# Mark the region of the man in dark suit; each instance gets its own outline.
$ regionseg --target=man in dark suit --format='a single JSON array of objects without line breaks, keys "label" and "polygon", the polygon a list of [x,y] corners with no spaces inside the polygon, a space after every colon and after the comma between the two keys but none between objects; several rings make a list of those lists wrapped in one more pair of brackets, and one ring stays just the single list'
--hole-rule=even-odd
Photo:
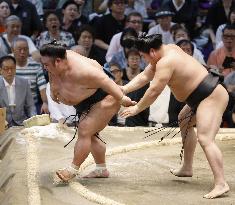
[{"label": "man in dark suit", "polygon": [[5,56],[0,59],[0,69],[2,76],[0,76],[0,107],[6,107],[6,118],[9,126],[17,126],[22,125],[24,120],[36,114],[34,103],[28,80],[15,76],[16,72],[16,62],[14,57],[10,56]]}]

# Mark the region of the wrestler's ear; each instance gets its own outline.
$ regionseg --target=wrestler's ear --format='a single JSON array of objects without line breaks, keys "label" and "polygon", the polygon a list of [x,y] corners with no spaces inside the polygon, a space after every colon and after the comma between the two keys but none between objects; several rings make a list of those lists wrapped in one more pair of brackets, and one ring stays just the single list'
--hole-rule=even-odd
[{"label": "wrestler's ear", "polygon": [[62,59],[60,58],[55,58],[55,61],[54,62],[56,66],[60,64]]},{"label": "wrestler's ear", "polygon": [[152,47],[149,52],[150,57],[153,58],[156,56],[155,51]]}]

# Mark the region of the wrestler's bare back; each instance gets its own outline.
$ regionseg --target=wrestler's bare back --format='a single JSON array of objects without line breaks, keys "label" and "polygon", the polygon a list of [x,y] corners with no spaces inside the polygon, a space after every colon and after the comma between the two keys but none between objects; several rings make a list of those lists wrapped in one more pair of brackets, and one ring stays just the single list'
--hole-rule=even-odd
[{"label": "wrestler's bare back", "polygon": [[98,87],[94,82],[93,78],[103,74],[103,70],[100,64],[99,64],[94,60],[87,58],[69,50],[66,51],[67,56],[68,68],[63,75],[55,75],[51,74],[51,80],[50,78],[51,86],[51,91],[58,101],[68,105],[75,105],[87,98],[95,93]]},{"label": "wrestler's bare back", "polygon": [[169,82],[167,83],[177,100],[181,101],[181,102],[185,101],[195,88],[199,85],[202,80],[209,73],[204,66],[203,66],[196,60],[192,57],[188,55],[181,49],[178,46],[171,44],[167,45],[162,46],[163,55],[156,65],[156,76],[158,76],[158,73],[165,72],[170,76]]}]

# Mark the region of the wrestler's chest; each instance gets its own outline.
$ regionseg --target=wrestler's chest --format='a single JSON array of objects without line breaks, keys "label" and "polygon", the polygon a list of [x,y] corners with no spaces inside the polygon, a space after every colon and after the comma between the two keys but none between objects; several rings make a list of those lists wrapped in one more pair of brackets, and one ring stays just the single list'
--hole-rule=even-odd
[{"label": "wrestler's chest", "polygon": [[72,88],[67,88],[62,86],[62,87],[55,88],[53,92],[54,92],[55,97],[61,102],[71,105],[75,105],[87,98],[91,95],[92,95],[94,91],[85,89],[81,87],[77,87],[75,86]]}]

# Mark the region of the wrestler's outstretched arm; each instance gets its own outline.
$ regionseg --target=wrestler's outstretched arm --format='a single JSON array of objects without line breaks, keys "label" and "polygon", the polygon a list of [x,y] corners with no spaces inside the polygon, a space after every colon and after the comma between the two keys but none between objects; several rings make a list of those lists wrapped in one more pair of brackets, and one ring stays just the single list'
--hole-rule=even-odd
[{"label": "wrestler's outstretched arm", "polygon": [[124,106],[128,106],[135,105],[136,103],[136,102],[131,100],[129,97],[125,96],[125,95],[119,86],[112,80],[103,72],[94,72],[94,73],[90,75],[92,75],[92,79],[91,77],[92,82],[96,88],[100,88],[106,92],[111,95],[120,102],[120,104]]},{"label": "wrestler's outstretched arm", "polygon": [[120,113],[120,116],[125,118],[128,117],[133,116],[139,113],[144,110],[152,104],[157,98],[163,90],[169,81],[172,75],[172,70],[167,68],[163,69],[162,69],[155,73],[154,77],[149,87],[146,91],[144,95],[138,103],[134,106],[129,107],[124,110]]},{"label": "wrestler's outstretched arm", "polygon": [[126,94],[139,89],[140,88],[144,86],[152,80],[155,74],[155,66],[152,66],[150,63],[144,70],[144,71],[139,74],[134,78],[127,84],[126,85],[121,87],[121,88],[125,94]]}]

